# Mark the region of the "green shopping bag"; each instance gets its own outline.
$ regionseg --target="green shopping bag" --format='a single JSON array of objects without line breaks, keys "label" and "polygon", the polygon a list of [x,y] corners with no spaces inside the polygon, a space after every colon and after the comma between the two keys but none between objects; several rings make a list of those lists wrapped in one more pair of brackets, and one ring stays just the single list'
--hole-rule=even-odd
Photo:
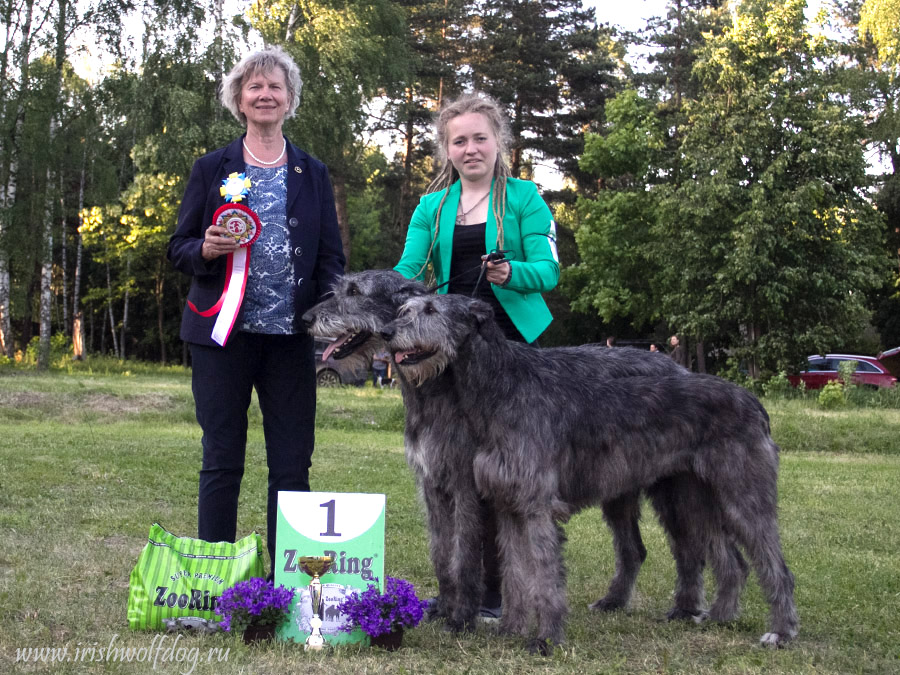
[{"label": "green shopping bag", "polygon": [[193,618],[200,624],[215,620],[217,602],[223,591],[237,582],[264,575],[263,550],[260,536],[255,532],[234,543],[224,542],[214,543],[187,537],[179,537],[167,531],[157,522],[150,529],[148,541],[131,573],[127,613],[130,628],[136,630],[172,628],[172,619],[187,626]]}]

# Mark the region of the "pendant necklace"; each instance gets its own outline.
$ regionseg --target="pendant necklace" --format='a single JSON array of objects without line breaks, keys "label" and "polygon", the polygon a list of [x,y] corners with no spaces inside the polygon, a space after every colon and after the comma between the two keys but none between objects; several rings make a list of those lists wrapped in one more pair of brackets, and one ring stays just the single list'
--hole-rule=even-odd
[{"label": "pendant necklace", "polygon": [[460,197],[458,208],[458,215],[456,219],[456,225],[466,225],[466,216],[476,208],[487,198],[489,191],[488,191],[472,206],[468,210],[464,211],[462,209],[462,201]]},{"label": "pendant necklace", "polygon": [[275,164],[279,162],[284,154],[286,149],[286,139],[283,139],[283,145],[282,150],[278,156],[274,161],[267,162],[260,159],[251,151],[246,142],[246,140],[242,141],[244,149],[247,151],[251,158],[261,165],[270,166]]}]

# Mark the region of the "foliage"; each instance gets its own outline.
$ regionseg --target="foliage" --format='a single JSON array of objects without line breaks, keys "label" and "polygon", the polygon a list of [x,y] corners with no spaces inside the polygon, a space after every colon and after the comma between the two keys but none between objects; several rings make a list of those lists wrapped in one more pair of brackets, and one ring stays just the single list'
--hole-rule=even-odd
[{"label": "foliage", "polygon": [[787,378],[787,374],[783,371],[780,371],[766,382],[762,385],[763,394],[768,398],[788,398],[796,391]]},{"label": "foliage", "polygon": [[577,205],[577,221],[575,237],[581,262],[564,269],[562,284],[573,301],[573,308],[582,312],[594,311],[608,323],[617,317],[628,317],[637,328],[659,318],[659,290],[655,283],[649,251],[658,206],[654,194],[647,191],[645,186],[656,163],[655,158],[663,147],[662,132],[653,113],[653,105],[634,90],[626,90],[606,105],[607,128],[605,135],[587,134],[581,169],[598,177],[603,186],[594,199],[579,198]]},{"label": "foliage", "polygon": [[818,403],[822,408],[829,409],[833,409],[844,406],[847,402],[845,387],[843,383],[839,381],[832,381],[825,384],[822,388],[817,398]]},{"label": "foliage", "polygon": [[860,36],[864,38],[868,34],[872,39],[878,50],[878,54],[881,60],[895,68],[900,66],[900,2],[896,0],[865,0],[862,5],[860,13],[859,30]]},{"label": "foliage", "polygon": [[372,638],[402,628],[414,628],[422,620],[427,601],[419,600],[411,583],[405,580],[388,576],[385,580],[386,592],[380,593],[376,585],[370,583],[367,589],[361,593],[353,594],[341,602],[338,609],[349,619],[340,629],[349,632],[359,628]]},{"label": "foliage", "polygon": [[254,578],[239,582],[224,591],[219,599],[216,609],[217,615],[223,617],[219,624],[223,630],[239,633],[252,625],[279,625],[288,619],[295,591],[280,584],[276,589],[273,583],[261,578]]},{"label": "foliage", "polygon": [[661,284],[666,290],[662,305],[667,320],[681,331],[698,336],[724,336],[736,357],[748,360],[752,376],[764,369],[787,369],[809,352],[820,351],[861,331],[867,316],[865,294],[879,286],[888,265],[881,246],[883,222],[859,188],[866,184],[864,156],[858,144],[860,119],[836,96],[835,86],[815,64],[827,55],[822,42],[806,30],[802,0],[779,3],[747,0],[738,6],[732,27],[703,45],[694,73],[705,86],[697,101],[686,104],[689,121],[681,146],[683,182],[662,186],[655,255]]},{"label": "foliage", "polygon": [[574,160],[581,152],[583,131],[596,128],[601,120],[605,101],[617,88],[618,82],[614,76],[617,64],[610,54],[609,27],[599,28],[594,24],[594,10],[586,7],[578,0],[542,0],[538,2],[520,2],[516,0],[481,0],[476,5],[479,22],[473,33],[473,46],[468,59],[473,87],[491,95],[507,107],[510,116],[513,144],[510,165],[514,176],[519,177],[526,164],[525,150],[532,150],[544,157],[558,159],[568,175],[575,177],[579,168]]},{"label": "foliage", "polygon": [[[177,336],[189,280],[172,269],[163,256],[188,171],[196,158],[235,137],[242,129],[216,101],[222,74],[260,40],[285,46],[300,64],[305,82],[301,108],[285,129],[290,138],[329,165],[351,268],[390,267],[398,260],[410,214],[435,169],[430,117],[443,101],[470,87],[486,90],[506,105],[515,137],[514,162],[526,177],[542,162],[559,167],[565,188],[545,195],[557,214],[563,271],[560,289],[546,295],[555,317],[544,344],[594,341],[609,332],[640,334],[677,332],[722,354],[727,349],[756,376],[791,369],[803,355],[879,339],[883,348],[900,345],[900,193],[895,176],[900,160],[897,0],[842,0],[825,5],[823,29],[807,29],[801,0],[673,0],[637,34],[625,34],[578,0],[372,1],[264,0],[236,18],[214,0],[60,3],[4,3],[8,39],[0,64],[0,332],[10,320],[9,353],[28,350],[42,303],[52,331],[71,335],[74,312],[82,310],[86,351],[187,363],[189,355]],[[625,52],[645,54],[652,71],[633,70]],[[52,271],[49,300],[40,297],[40,270]],[[400,146],[396,157],[374,147],[389,135]],[[869,320],[879,335],[862,333]]]},{"label": "foliage", "polygon": [[894,263],[892,272],[870,302],[874,310],[873,323],[880,332],[883,346],[890,347],[900,344],[900,260],[900,191],[898,187],[898,171],[900,167],[900,117],[896,114],[900,103],[900,80],[897,76],[900,65],[900,34],[897,27],[900,5],[896,0],[856,0],[852,2],[837,3],[836,23],[844,29],[844,40],[841,49],[848,63],[840,72],[848,96],[854,106],[863,111],[866,121],[864,142],[877,159],[872,168],[883,174],[876,177],[876,202],[887,223],[886,249]]},{"label": "foliage", "polygon": [[853,377],[859,362],[850,360],[848,361],[842,361],[838,366],[839,377],[845,388],[848,388],[854,386],[853,381]]},{"label": "foliage", "polygon": [[[71,340],[61,333],[56,333],[51,337],[50,344],[50,350],[49,361],[50,365],[56,366],[72,356],[72,345]],[[40,340],[39,336],[35,336],[28,344],[23,356],[22,365],[31,366],[37,365],[38,361],[38,354],[40,346]]]}]

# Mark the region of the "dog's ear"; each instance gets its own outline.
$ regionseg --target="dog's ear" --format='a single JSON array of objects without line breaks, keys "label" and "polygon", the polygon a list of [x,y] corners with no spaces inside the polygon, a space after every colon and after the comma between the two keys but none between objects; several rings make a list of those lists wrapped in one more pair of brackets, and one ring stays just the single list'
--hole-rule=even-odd
[{"label": "dog's ear", "polygon": [[492,322],[494,317],[494,312],[490,305],[483,301],[475,299],[470,299],[468,306],[469,315],[474,319],[475,323],[479,328],[487,322]]},{"label": "dog's ear", "polygon": [[427,289],[421,284],[414,282],[410,282],[403,285],[391,294],[391,298],[395,306],[399,307],[411,298],[427,294]]}]

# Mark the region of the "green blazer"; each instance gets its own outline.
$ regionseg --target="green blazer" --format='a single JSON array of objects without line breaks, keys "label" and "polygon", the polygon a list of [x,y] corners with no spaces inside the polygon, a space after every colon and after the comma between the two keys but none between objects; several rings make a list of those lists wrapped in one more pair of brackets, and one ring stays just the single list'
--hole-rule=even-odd
[{"label": "green blazer", "polygon": [[[508,255],[512,272],[511,281],[504,287],[492,285],[494,294],[526,341],[533,342],[552,322],[552,315],[540,294],[555,287],[559,278],[559,263],[556,242],[556,228],[551,211],[540,196],[534,182],[509,178],[507,182],[507,205],[503,221],[504,237],[503,249],[512,251]],[[422,278],[434,233],[437,209],[443,195],[448,194],[441,211],[440,229],[431,256],[437,283],[445,283],[449,277],[454,229],[461,189],[458,180],[448,190],[424,194],[412,217],[402,257],[394,269],[408,278]],[[498,247],[496,223],[493,210],[489,208],[484,251],[489,252]],[[439,292],[448,292],[445,285]]]}]

